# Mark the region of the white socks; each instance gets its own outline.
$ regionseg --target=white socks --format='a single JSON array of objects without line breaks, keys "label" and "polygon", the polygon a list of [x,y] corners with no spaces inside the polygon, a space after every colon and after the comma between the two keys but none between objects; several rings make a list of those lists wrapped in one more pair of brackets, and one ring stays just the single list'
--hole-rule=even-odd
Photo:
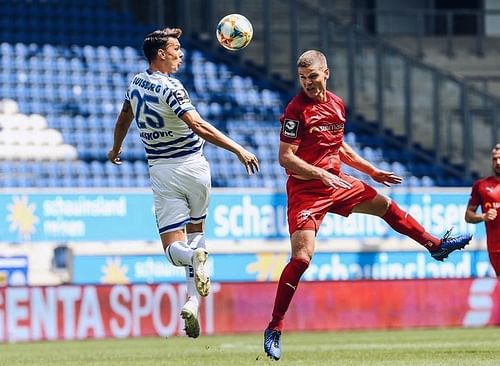
[{"label": "white socks", "polygon": [[[195,285],[194,279],[194,275],[193,266],[189,265],[185,267],[186,273],[187,289],[187,293],[189,300],[199,302],[200,295],[199,295]],[[200,232],[195,233],[187,233],[188,244],[191,249],[194,250],[197,248],[206,248],[204,234]]]},{"label": "white socks", "polygon": [[194,249],[199,248],[206,248],[204,233],[200,232],[196,232],[194,233],[188,233],[187,236],[187,241],[190,248],[194,250]]},{"label": "white socks", "polygon": [[186,266],[191,265],[192,256],[194,251],[184,242],[180,241],[175,241],[168,246],[165,251],[166,257],[173,265],[178,266]]},{"label": "white socks", "polygon": [[187,233],[187,239],[188,243],[177,241],[170,244],[165,251],[166,256],[169,262],[176,266],[184,266],[186,271],[187,293],[189,299],[198,303],[199,299],[199,295],[194,282],[194,273],[192,265],[192,259],[193,251],[198,248],[206,248],[204,234],[200,231],[195,233]]}]

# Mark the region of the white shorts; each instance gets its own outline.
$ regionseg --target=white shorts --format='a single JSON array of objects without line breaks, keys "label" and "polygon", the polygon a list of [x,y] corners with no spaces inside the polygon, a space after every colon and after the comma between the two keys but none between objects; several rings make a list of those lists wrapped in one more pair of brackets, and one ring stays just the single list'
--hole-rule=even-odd
[{"label": "white shorts", "polygon": [[150,176],[154,198],[154,202],[157,225],[160,235],[164,233],[181,229],[188,223],[197,223],[201,222],[205,219],[207,212],[211,187],[211,178],[209,164],[205,158],[199,156],[194,159],[190,159],[181,163],[158,163],[150,167]]}]

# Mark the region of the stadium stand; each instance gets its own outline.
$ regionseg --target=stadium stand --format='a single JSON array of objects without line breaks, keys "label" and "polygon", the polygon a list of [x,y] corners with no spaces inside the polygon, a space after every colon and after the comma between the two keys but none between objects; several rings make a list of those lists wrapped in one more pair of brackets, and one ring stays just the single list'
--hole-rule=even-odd
[{"label": "stadium stand", "polygon": [[[0,97],[11,110],[4,110],[0,116],[0,157],[1,161],[0,187],[145,187],[149,186],[147,165],[141,142],[137,133],[130,133],[125,142],[122,166],[116,167],[106,161],[107,149],[111,146],[114,120],[122,102],[125,90],[134,73],[147,67],[138,45],[150,27],[136,22],[129,13],[119,13],[99,1],[89,1],[84,4],[63,1],[52,7],[50,1],[8,2],[0,16],[0,34],[6,42],[0,43]],[[212,164],[213,187],[263,187],[283,189],[285,176],[277,161],[279,117],[286,99],[284,91],[270,88],[258,78],[252,77],[195,47],[186,39],[182,42],[185,46],[185,64],[178,76],[185,84],[195,105],[201,114],[242,144],[255,150],[261,162],[262,173],[248,180],[244,170],[231,154],[208,145],[204,151]],[[469,184],[469,182],[450,178],[430,161],[406,151],[391,136],[376,136],[372,131],[360,128],[363,116],[353,117],[346,138],[365,157],[373,162],[408,178],[404,181],[406,186],[452,186]],[[8,23],[8,19],[29,19],[28,24],[18,22]],[[346,170],[364,179],[357,171]]]}]

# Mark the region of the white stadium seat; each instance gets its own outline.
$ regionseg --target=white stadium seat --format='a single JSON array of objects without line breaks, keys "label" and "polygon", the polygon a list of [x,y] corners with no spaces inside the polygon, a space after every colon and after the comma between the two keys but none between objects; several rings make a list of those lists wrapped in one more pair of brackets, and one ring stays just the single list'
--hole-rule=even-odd
[{"label": "white stadium seat", "polygon": [[0,101],[0,113],[5,114],[9,114],[9,115],[18,113],[19,109],[18,104],[17,102],[11,99],[5,99]]},{"label": "white stadium seat", "polygon": [[0,103],[0,160],[22,160],[45,161],[74,160],[78,158],[76,148],[68,144],[64,144],[63,137],[60,131],[53,129],[48,129],[47,121],[45,117],[39,114],[32,114],[28,116],[24,114],[17,113],[17,102],[9,100],[2,100]]}]

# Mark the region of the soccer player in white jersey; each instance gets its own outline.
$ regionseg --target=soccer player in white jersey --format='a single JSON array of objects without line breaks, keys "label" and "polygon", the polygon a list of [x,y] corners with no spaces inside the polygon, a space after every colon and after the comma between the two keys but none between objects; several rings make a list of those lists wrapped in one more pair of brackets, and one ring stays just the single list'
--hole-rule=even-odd
[{"label": "soccer player in white jersey", "polygon": [[125,100],[116,122],[114,133],[114,144],[108,155],[109,160],[116,164],[121,164],[120,156],[122,143],[129,129],[131,122],[135,119],[147,154],[158,229],[167,259],[175,266],[184,266],[186,269],[188,300],[181,310],[181,316],[185,322],[186,334],[190,337],[197,338],[200,333],[198,318],[199,296],[207,296],[210,288],[210,281],[206,268],[208,253],[205,247],[204,230],[204,222],[207,211],[211,182],[209,165],[202,152],[204,142],[207,141],[234,153],[245,167],[249,175],[258,172],[259,166],[256,156],[226,136],[202,118],[192,104],[188,94],[180,81],[171,76],[178,70],[183,60],[183,54],[179,40],[183,30],[176,28],[166,28],[149,33],[144,40],[143,51],[149,63],[148,70],[137,74],[133,79],[126,93]]}]

